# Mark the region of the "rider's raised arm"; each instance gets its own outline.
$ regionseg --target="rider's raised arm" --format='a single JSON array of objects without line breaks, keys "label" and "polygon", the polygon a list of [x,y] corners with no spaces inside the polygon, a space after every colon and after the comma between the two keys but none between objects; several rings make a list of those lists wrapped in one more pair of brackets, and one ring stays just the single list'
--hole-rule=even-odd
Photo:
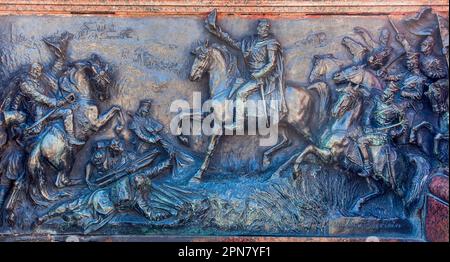
[{"label": "rider's raised arm", "polygon": [[216,25],[213,27],[212,27],[208,24],[205,25],[205,26],[208,31],[212,34],[219,38],[219,39],[223,41],[233,48],[239,50],[241,49],[241,45],[240,41],[234,39],[226,32],[222,30],[222,28]]}]

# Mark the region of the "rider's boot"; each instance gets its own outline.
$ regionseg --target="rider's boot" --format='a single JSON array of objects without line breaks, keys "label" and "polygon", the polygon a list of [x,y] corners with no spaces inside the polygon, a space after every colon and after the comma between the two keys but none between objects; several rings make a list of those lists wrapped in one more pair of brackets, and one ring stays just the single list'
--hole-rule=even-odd
[{"label": "rider's boot", "polygon": [[75,145],[84,145],[85,143],[86,142],[77,139],[74,134],[73,123],[73,116],[72,118],[70,114],[70,118],[68,115],[64,120],[64,124],[68,139],[70,144]]}]

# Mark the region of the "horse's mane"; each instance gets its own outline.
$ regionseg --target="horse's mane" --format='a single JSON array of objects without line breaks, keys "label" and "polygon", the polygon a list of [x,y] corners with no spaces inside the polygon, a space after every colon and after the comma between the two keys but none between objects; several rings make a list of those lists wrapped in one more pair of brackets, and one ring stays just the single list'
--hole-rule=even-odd
[{"label": "horse's mane", "polygon": [[231,76],[239,77],[240,73],[237,66],[237,60],[236,56],[231,53],[225,45],[218,44],[214,43],[211,47],[217,50],[221,53],[225,60],[227,73]]}]

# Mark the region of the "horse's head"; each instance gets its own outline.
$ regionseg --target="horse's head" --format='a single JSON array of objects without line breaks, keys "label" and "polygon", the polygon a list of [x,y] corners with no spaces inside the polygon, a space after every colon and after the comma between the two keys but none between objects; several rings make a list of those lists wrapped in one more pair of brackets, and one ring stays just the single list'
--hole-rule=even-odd
[{"label": "horse's head", "polygon": [[358,85],[362,83],[364,78],[365,70],[365,65],[354,65],[337,72],[333,75],[333,80],[338,84],[348,82]]},{"label": "horse's head", "polygon": [[327,75],[327,74],[332,73],[335,69],[334,70],[331,68],[338,68],[338,69],[342,68],[343,64],[339,59],[335,58],[333,54],[323,54],[321,55],[314,55],[312,60],[313,64],[313,65],[309,78],[309,83],[313,83],[317,81],[326,81]]},{"label": "horse's head", "polygon": [[364,45],[353,39],[351,37],[345,36],[342,40],[342,45],[346,47],[348,51],[353,57],[354,60],[358,60],[358,62],[359,62],[364,59],[365,56],[369,51]]},{"label": "horse's head", "polygon": [[362,96],[363,92],[362,88],[353,86],[351,85],[346,86],[348,87],[337,89],[337,90],[340,94],[338,99],[335,104],[332,110],[332,116],[336,118],[340,118],[341,117],[347,112],[354,109],[361,101]]},{"label": "horse's head", "polygon": [[112,74],[109,66],[101,57],[96,54],[92,54],[88,61],[88,67],[87,67],[91,82],[94,88],[99,100],[102,101],[109,99],[109,88],[112,81]]},{"label": "horse's head", "polygon": [[313,65],[309,78],[309,82],[311,83],[322,80],[324,75],[326,74],[327,68],[324,62],[324,59],[322,55],[314,55],[312,61]]},{"label": "horse's head", "polygon": [[201,43],[191,52],[195,57],[195,59],[191,68],[191,73],[190,71],[189,79],[192,81],[198,81],[208,69],[210,65],[211,49],[210,45],[209,45],[208,41],[203,42],[205,43]]}]

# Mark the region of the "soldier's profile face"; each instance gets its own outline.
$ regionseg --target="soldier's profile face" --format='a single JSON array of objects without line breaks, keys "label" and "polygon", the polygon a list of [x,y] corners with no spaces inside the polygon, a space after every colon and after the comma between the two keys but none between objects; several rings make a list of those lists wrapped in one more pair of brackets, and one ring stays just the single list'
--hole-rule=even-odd
[{"label": "soldier's profile face", "polygon": [[32,66],[30,71],[32,72],[30,72],[33,76],[37,77],[41,76],[42,72],[42,66],[41,66],[37,64],[36,64]]}]

